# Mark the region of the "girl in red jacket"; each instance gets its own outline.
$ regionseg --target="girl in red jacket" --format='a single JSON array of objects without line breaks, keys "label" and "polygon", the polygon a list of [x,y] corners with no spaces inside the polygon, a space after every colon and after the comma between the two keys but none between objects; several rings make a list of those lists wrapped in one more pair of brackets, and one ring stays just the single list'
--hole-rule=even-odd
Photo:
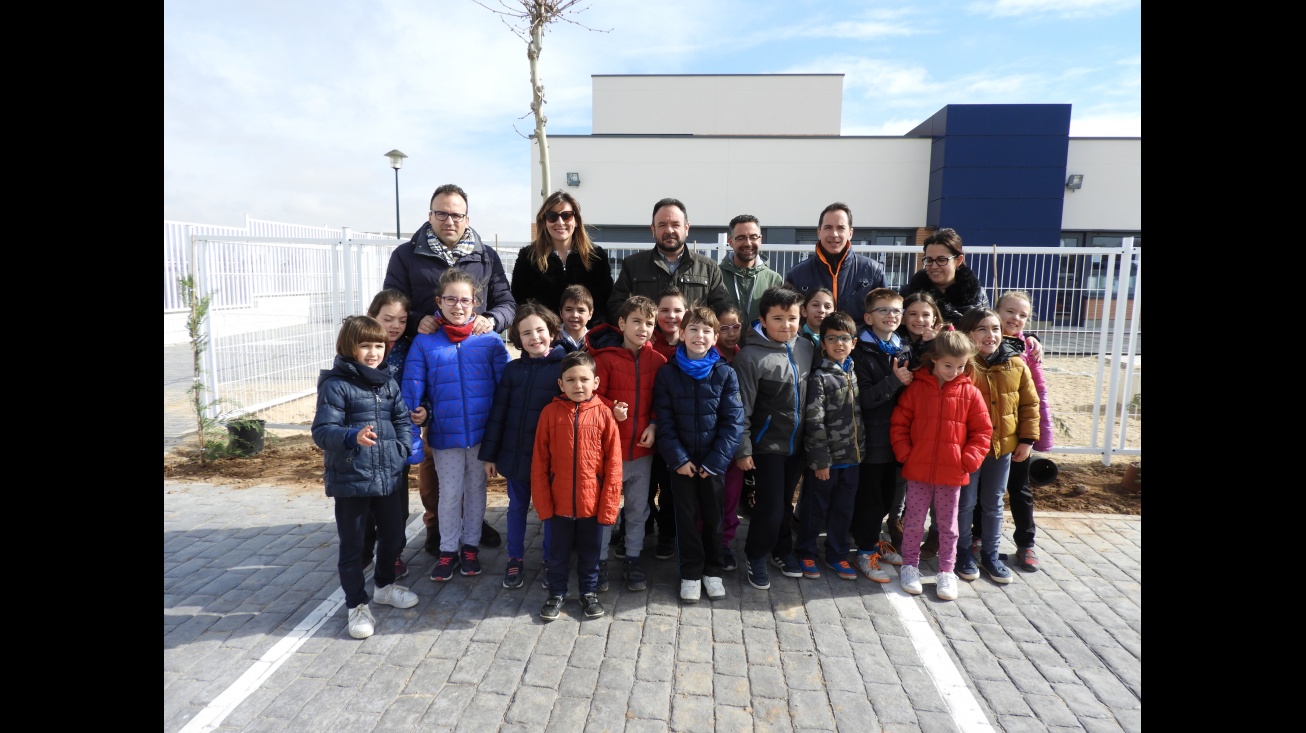
[{"label": "girl in red jacket", "polygon": [[990,446],[993,428],[988,409],[978,389],[972,384],[970,360],[978,349],[966,335],[952,331],[939,334],[924,359],[916,379],[903,391],[891,417],[890,435],[896,459],[903,464],[902,473],[907,480],[906,509],[904,520],[903,561],[899,576],[901,588],[912,595],[923,592],[919,568],[921,537],[928,509],[933,506],[940,531],[939,570],[935,580],[938,600],[955,600],[958,586],[954,568],[956,558],[958,498],[971,473],[979,469]]}]

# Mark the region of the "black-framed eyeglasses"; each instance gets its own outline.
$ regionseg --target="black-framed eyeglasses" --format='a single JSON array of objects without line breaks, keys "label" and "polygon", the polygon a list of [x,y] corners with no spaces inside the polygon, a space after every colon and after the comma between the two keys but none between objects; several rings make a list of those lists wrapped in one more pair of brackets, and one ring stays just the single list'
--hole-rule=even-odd
[{"label": "black-framed eyeglasses", "polygon": [[823,341],[828,344],[844,344],[851,343],[854,339],[854,337],[847,335],[827,335],[823,337]]},{"label": "black-framed eyeglasses", "polygon": [[762,236],[759,234],[753,234],[745,235],[741,234],[733,237],[733,241],[741,244],[746,242],[755,244],[762,242]]},{"label": "black-framed eyeglasses", "polygon": [[953,256],[945,257],[929,258],[927,257],[922,259],[923,266],[928,267],[933,266],[942,267],[960,255],[951,255]]},{"label": "black-framed eyeglasses", "polygon": [[881,315],[894,316],[899,316],[903,314],[904,310],[900,308],[884,307],[876,307],[870,311]]},{"label": "black-framed eyeglasses", "polygon": [[455,223],[463,220],[467,218],[467,214],[441,211],[432,211],[430,212],[438,221],[444,221],[452,219]]},{"label": "black-framed eyeglasses", "polygon": [[548,223],[556,223],[560,218],[565,222],[570,222],[574,219],[576,215],[574,211],[569,210],[560,212],[550,211],[545,213],[544,217]]}]

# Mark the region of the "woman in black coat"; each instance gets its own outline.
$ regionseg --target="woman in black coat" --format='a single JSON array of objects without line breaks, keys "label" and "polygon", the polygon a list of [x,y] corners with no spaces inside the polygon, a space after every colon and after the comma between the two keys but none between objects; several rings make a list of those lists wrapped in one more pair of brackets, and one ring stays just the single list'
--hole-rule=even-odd
[{"label": "woman in black coat", "polygon": [[594,311],[590,323],[596,325],[607,321],[606,306],[614,284],[606,252],[590,240],[584,225],[579,204],[569,193],[559,190],[550,195],[544,202],[536,215],[536,237],[533,243],[520,251],[511,279],[511,292],[518,303],[533,299],[560,314],[562,292],[570,285],[581,285],[589,289],[594,301]]}]

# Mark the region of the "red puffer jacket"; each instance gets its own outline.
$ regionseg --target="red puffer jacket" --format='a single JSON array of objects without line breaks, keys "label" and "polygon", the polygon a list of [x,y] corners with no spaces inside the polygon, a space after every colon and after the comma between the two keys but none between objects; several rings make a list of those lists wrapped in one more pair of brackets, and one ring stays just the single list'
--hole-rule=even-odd
[{"label": "red puffer jacket", "polygon": [[586,333],[586,349],[595,359],[599,381],[596,393],[610,407],[613,402],[625,402],[628,406],[628,418],[618,423],[623,459],[628,461],[654,454],[655,447],[638,447],[639,438],[654,417],[653,395],[656,372],[667,362],[666,357],[656,351],[650,341],[644,344],[637,360],[634,354],[623,346],[624,338],[620,330],[609,324],[602,324]]},{"label": "red puffer jacket", "polygon": [[596,398],[580,403],[559,395],[543,409],[536,432],[532,466],[531,490],[533,502],[541,521],[554,516],[577,518],[597,517],[600,525],[613,525],[616,521],[622,494],[622,466],[617,423],[609,407]]},{"label": "red puffer jacket", "polygon": [[913,382],[904,389],[891,416],[890,435],[895,457],[903,464],[902,475],[908,480],[948,486],[961,486],[968,483],[970,474],[979,469],[991,444],[993,427],[984,399],[969,377],[963,374],[941,386],[929,368],[916,371]]}]

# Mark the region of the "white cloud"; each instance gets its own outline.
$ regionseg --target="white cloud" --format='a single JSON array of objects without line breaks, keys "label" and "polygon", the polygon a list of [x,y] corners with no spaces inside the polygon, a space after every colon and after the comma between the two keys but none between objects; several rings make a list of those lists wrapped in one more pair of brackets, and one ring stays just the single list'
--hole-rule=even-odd
[{"label": "white cloud", "polygon": [[994,0],[990,2],[979,2],[971,3],[968,9],[975,13],[987,15],[991,17],[1015,17],[1052,15],[1064,18],[1073,18],[1096,17],[1111,15],[1140,5],[1141,0]]}]

